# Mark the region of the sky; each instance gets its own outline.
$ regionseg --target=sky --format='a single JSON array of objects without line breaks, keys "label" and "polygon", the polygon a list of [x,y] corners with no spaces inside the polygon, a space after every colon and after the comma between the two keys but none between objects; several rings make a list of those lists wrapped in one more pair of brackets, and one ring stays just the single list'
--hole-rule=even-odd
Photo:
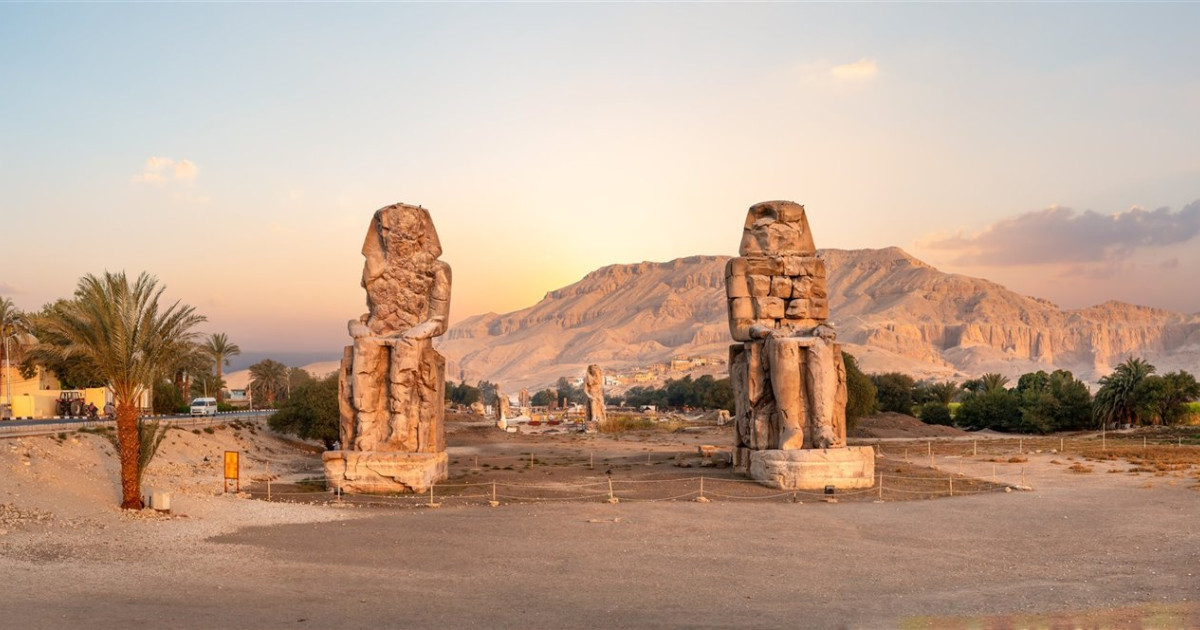
[{"label": "sky", "polygon": [[345,322],[365,311],[360,247],[373,211],[399,201],[429,208],[454,275],[451,319],[523,308],[601,266],[702,254],[735,254],[747,207],[762,200],[787,199],[805,204],[818,246],[854,249],[899,246],[942,270],[984,277],[1073,309],[1113,299],[1195,313],[1200,307],[1200,63],[1200,4],[361,3],[343,4],[28,4],[0,4],[0,293],[27,311],[71,294],[82,274],[118,271],[155,273],[168,292],[208,317],[205,331],[226,333],[245,350],[337,353],[346,340]]}]

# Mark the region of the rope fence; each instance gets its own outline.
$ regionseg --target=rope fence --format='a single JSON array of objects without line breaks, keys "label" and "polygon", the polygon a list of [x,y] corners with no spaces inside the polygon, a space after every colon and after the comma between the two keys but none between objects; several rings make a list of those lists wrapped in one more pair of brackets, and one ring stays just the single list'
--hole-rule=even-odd
[{"label": "rope fence", "polygon": [[[1175,470],[1200,468],[1200,447],[1184,443],[1184,437],[1110,436],[1079,437],[989,437],[972,440],[944,440],[930,439],[875,443],[876,471],[871,488],[834,490],[831,494],[810,490],[779,490],[749,479],[735,477],[725,461],[715,468],[729,470],[723,474],[621,479],[620,474],[638,476],[640,467],[673,463],[684,467],[714,465],[712,459],[692,453],[648,451],[644,454],[616,453],[549,448],[541,454],[535,449],[494,456],[452,454],[450,465],[466,470],[467,481],[439,483],[422,494],[387,494],[394,486],[378,483],[378,493],[343,493],[322,477],[315,476],[281,486],[273,476],[259,477],[249,496],[270,500],[337,503],[349,505],[411,507],[450,505],[488,505],[567,502],[735,502],[876,501],[927,499],[1029,490],[1024,465],[1030,456],[1048,454],[1066,461],[1051,461],[1066,466],[1067,461],[1130,459],[1135,473],[1144,461],[1185,462],[1168,464]],[[551,483],[501,480],[468,480],[471,475],[567,466],[566,476],[605,469],[606,478],[591,477]],[[371,491],[371,485],[356,481],[357,489]]]},{"label": "rope fence", "polygon": [[[880,472],[875,475],[872,488],[838,489],[830,493],[818,490],[783,490],[766,486],[754,480],[699,476],[649,480],[607,480],[572,483],[546,484],[493,481],[469,483],[437,483],[425,493],[401,494],[385,494],[395,486],[354,482],[360,490],[377,487],[380,494],[343,492],[325,477],[313,477],[279,487],[271,480],[248,492],[253,499],[403,507],[440,506],[446,504],[461,506],[566,502],[646,503],[692,501],[707,503],[717,500],[739,502],[749,501],[788,502],[855,500],[902,500],[913,497],[935,498],[1012,491],[1019,473],[997,476],[1012,479],[1015,483],[1003,483],[955,476],[904,476]],[[296,485],[307,489],[295,490]]]}]

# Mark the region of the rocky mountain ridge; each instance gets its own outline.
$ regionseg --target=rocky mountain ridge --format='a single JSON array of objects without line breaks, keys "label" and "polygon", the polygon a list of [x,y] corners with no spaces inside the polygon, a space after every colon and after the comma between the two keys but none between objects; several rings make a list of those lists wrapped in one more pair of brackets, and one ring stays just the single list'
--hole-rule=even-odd
[{"label": "rocky mountain ridge", "polygon": [[[867,372],[902,371],[921,377],[964,379],[994,370],[1013,377],[1030,370],[1064,368],[1093,383],[1129,354],[1145,357],[1163,371],[1178,369],[1200,372],[1200,316],[1112,301],[1082,309],[1063,310],[1047,300],[1021,295],[989,280],[942,272],[897,248],[818,251],[827,264],[831,317],[842,342]],[[560,376],[582,374],[588,363],[599,363],[611,373],[668,361],[675,356],[724,357],[731,342],[726,319],[723,256],[694,256],[666,262],[607,266],[590,273],[576,283],[547,293],[538,304],[512,313],[476,315],[455,325],[436,343],[448,360],[448,378],[486,379],[502,383],[506,389],[547,386]]]}]

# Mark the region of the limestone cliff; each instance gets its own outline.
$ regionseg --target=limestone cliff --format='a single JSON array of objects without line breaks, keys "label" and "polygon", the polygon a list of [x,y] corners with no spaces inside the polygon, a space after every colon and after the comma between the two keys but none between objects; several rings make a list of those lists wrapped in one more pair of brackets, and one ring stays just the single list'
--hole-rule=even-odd
[{"label": "limestone cliff", "polygon": [[[874,250],[820,250],[827,266],[831,316],[841,340],[867,371],[904,371],[915,375],[963,378],[994,370],[1013,377],[1030,370],[1066,368],[1093,382],[1130,354],[1142,356],[1163,370],[1185,369],[1200,373],[1200,317],[1113,301],[1080,310],[1063,310],[1046,300],[1020,295],[988,280],[941,272],[896,248]],[[588,274],[578,283],[550,292],[537,305],[505,315],[488,314],[471,317],[452,327],[436,346],[448,358],[447,378],[457,379],[461,369],[469,380],[487,379],[501,382],[508,389],[545,386],[563,375],[581,376],[589,363],[598,363],[610,372],[662,362],[678,355],[725,356],[730,342],[724,303],[724,256],[695,256],[667,262],[608,266]]]}]

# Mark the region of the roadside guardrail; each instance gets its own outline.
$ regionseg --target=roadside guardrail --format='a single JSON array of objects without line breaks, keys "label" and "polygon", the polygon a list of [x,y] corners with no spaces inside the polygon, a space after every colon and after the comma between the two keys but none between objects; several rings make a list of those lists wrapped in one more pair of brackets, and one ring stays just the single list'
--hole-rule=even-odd
[{"label": "roadside guardrail", "polygon": [[[91,420],[81,417],[63,417],[59,418],[32,420],[13,420],[0,422],[0,439],[8,438],[36,436],[103,427],[116,427],[116,421],[103,419]],[[273,414],[275,410],[245,411],[225,412],[207,416],[175,415],[142,416],[138,419],[158,422],[173,426],[201,427],[217,425],[232,422],[256,420],[265,418]]]}]

